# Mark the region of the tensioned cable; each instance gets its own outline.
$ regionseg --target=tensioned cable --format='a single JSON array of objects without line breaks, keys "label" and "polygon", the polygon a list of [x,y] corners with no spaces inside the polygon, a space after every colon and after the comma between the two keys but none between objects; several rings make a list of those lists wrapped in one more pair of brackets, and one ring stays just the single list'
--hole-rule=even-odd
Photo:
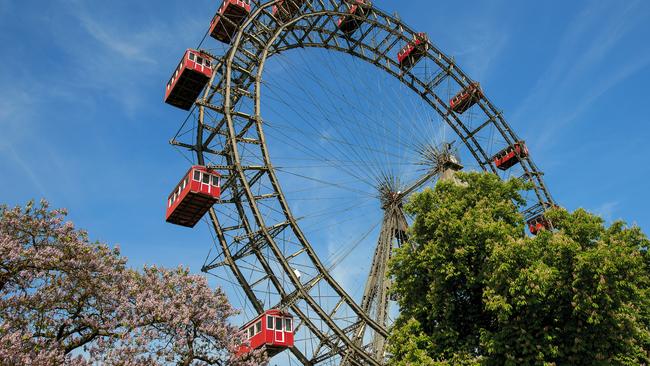
[{"label": "tensioned cable", "polygon": [[307,176],[297,173],[288,171],[281,168],[277,168],[275,169],[284,173],[288,174],[319,183],[328,185],[346,190],[357,193],[374,198],[377,195],[370,194],[367,192],[347,187],[334,183],[329,182],[319,179]]},{"label": "tensioned cable", "polygon": [[[367,99],[368,103],[366,104],[371,104],[369,97],[372,93],[361,92],[357,91],[354,98],[348,98],[344,97],[344,93],[340,92],[332,91],[329,86],[311,72],[305,72],[305,78],[310,79],[310,78],[317,82],[321,89],[325,91],[334,98],[345,104],[349,107],[357,111],[359,113],[349,113],[354,119],[349,121],[354,122],[358,125],[362,125],[358,120],[358,114],[362,114],[366,118],[373,122],[373,118],[357,107],[358,103],[351,103],[350,100],[357,100],[358,98]],[[293,75],[297,73],[294,71],[300,70],[300,67],[291,65],[293,66],[291,69]],[[349,84],[356,88],[357,83],[347,79],[347,84]],[[368,128],[367,131],[377,133],[374,128]],[[375,125],[383,126],[377,120],[374,119]],[[348,75],[353,75],[357,74],[349,70]],[[336,84],[340,86],[343,81],[340,80]],[[335,77],[339,76],[336,73],[330,72]],[[299,96],[292,96],[292,98],[299,99]],[[350,136],[356,136],[356,133],[351,133]],[[347,66],[347,62],[342,62],[342,64]],[[389,131],[384,126],[383,131]],[[372,125],[365,124],[367,127],[371,127]],[[304,60],[303,63],[306,63],[310,61]],[[331,70],[331,65],[326,65]],[[298,52],[302,56],[303,60],[302,52]],[[365,145],[370,145],[367,141]],[[348,114],[339,114],[345,116]],[[384,137],[387,135],[382,135],[380,136]],[[304,80],[304,77],[299,79]],[[347,123],[342,125],[347,126]]]},{"label": "tensioned cable", "polygon": [[[311,104],[315,106],[320,112],[323,117],[327,121],[331,124],[334,122],[323,110],[321,105],[315,101],[317,100],[310,91],[302,87],[302,85],[298,85],[298,88],[306,95],[311,99]],[[311,120],[303,117],[303,122],[307,124],[311,129],[318,133],[319,129],[311,122]],[[343,154],[343,151],[339,147],[335,146],[334,147],[339,153]],[[290,108],[294,109],[300,116],[302,114],[296,110],[293,106],[289,105]],[[359,166],[360,171],[366,168],[363,166]],[[362,160],[364,159],[359,156],[357,157]],[[288,71],[285,67],[285,71],[288,72]],[[350,173],[354,176],[356,174]],[[361,179],[358,175],[356,176]]]},{"label": "tensioned cable", "polygon": [[[390,98],[390,100],[400,100],[404,98],[402,98]],[[367,95],[370,93],[361,93],[359,94]],[[354,85],[357,83],[351,83]],[[411,103],[413,103],[412,101],[412,97],[411,99]],[[400,93],[399,95],[401,95]],[[403,105],[403,102],[402,103]]]},{"label": "tensioned cable", "polygon": [[[331,52],[324,52],[324,58],[327,62],[322,62],[331,75],[337,80],[334,83],[339,91],[329,92],[349,106],[353,108],[356,113],[347,114],[351,117],[351,122],[359,126],[363,125],[359,120],[359,115],[362,115],[367,118],[370,116],[362,112],[361,108],[359,108],[359,97],[364,98],[371,93],[358,93],[357,88],[358,84],[350,81],[345,85],[351,85],[353,89],[353,96],[346,95],[342,87],[343,83],[338,76],[339,73],[335,72],[332,67]],[[367,156],[378,166],[380,165],[377,156],[370,153],[372,145],[365,134],[361,134],[353,131],[349,123],[344,123],[343,125],[346,129],[350,137],[360,137],[368,152]],[[329,89],[321,79],[316,79],[319,85],[329,91]],[[370,124],[366,123],[366,130],[373,130]],[[348,69],[348,76],[356,74]],[[337,105],[338,111],[342,112],[340,105]],[[300,53],[304,61],[304,56],[301,51]],[[342,64],[347,65],[346,59]],[[350,101],[355,99],[356,103]],[[366,84],[363,85],[368,89]]]},{"label": "tensioned cable", "polygon": [[[314,81],[319,85],[321,89],[325,91],[332,96],[337,98],[342,99],[343,102],[347,102],[346,98],[342,97],[336,92],[332,92],[326,84],[317,76],[313,73],[307,72],[305,76],[308,80],[310,78]],[[313,104],[317,98],[313,96],[310,90],[307,90],[301,86],[302,83],[298,82],[298,86],[303,92],[306,91]],[[318,108],[321,112],[321,114],[331,122],[336,122],[336,120],[332,120],[328,118],[327,113],[324,112],[325,110],[322,105],[318,104]],[[335,109],[334,113],[341,117],[347,115],[343,113],[338,113],[340,110]],[[309,62],[303,58],[302,52],[297,52],[303,60],[303,65]],[[291,75],[294,80],[297,78],[297,73],[292,71],[290,75]],[[354,133],[349,133],[348,136],[351,137],[355,137],[358,135]],[[295,70],[300,70],[300,68],[294,66],[290,69]],[[345,135],[339,135],[345,139]],[[353,117],[356,117],[356,114],[352,114]],[[352,143],[348,143],[351,145],[357,145]],[[286,66],[282,65],[285,69],[286,71]],[[344,124],[345,127],[348,124]],[[354,105],[351,107],[355,107]]]},{"label": "tensioned cable", "polygon": [[[390,98],[393,100],[398,100],[398,98]],[[367,95],[370,93],[363,93],[363,95]],[[402,103],[401,101],[402,105],[404,105],[403,100]],[[412,101],[410,102],[413,104],[415,104]],[[409,131],[412,131],[412,129],[409,129]],[[354,249],[353,247],[352,251]],[[318,159],[313,159],[316,160]],[[270,84],[269,82],[268,84]],[[400,98],[399,100],[401,100]]]},{"label": "tensioned cable", "polygon": [[347,247],[343,246],[340,251],[341,252],[336,253],[329,258],[330,262],[329,266],[327,267],[328,271],[332,271],[351,253],[378,227],[381,223],[381,221],[376,223],[356,241]]},{"label": "tensioned cable", "polygon": [[[361,169],[369,169],[374,170],[376,169],[371,167],[378,164],[373,163],[376,159],[382,156],[380,152],[376,151],[371,153],[367,148],[369,144],[367,144],[362,140],[369,138],[368,134],[361,136],[344,136],[344,140],[352,143],[356,142],[360,142],[361,147],[356,148],[355,150],[362,150],[357,152],[360,156],[364,156],[365,164]],[[407,137],[410,131],[404,131],[404,134],[400,134],[397,138],[401,145],[404,141],[408,141],[410,139]],[[341,114],[340,109],[334,108],[335,109],[323,108],[326,113],[330,113]],[[401,157],[400,159],[404,160],[406,152],[404,150],[400,150],[399,154]],[[405,101],[396,99],[391,103],[402,103]],[[385,139],[380,143],[387,144],[392,140]],[[388,150],[388,146],[384,145],[378,150]],[[335,144],[338,142],[329,140],[328,143],[331,144]],[[349,169],[351,168],[343,165],[341,171],[346,168]],[[262,214],[272,215],[269,210],[268,212]],[[404,123],[408,126],[409,122],[405,120]],[[335,132],[338,132],[340,134],[344,130],[339,130]],[[352,127],[352,123],[355,121],[352,121],[348,127]],[[290,170],[291,168],[285,167],[285,170]],[[360,89],[361,85],[360,84],[356,90]],[[394,160],[392,165],[395,166]],[[329,213],[331,216],[331,208]],[[333,91],[337,88],[332,88]],[[260,190],[259,186],[257,190]],[[326,195],[326,192],[322,193]],[[321,185],[323,183],[318,183]],[[330,155],[330,159],[332,158]]]}]

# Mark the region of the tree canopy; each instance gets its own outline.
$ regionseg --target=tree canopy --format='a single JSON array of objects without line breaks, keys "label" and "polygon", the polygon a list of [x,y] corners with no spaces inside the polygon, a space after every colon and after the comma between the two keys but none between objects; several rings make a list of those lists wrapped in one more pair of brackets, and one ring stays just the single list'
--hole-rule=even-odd
[{"label": "tree canopy", "polygon": [[496,175],[477,173],[458,173],[461,184],[450,181],[439,182],[434,190],[429,189],[412,197],[405,210],[416,218],[409,232],[410,244],[400,248],[389,265],[401,311],[392,331],[389,345],[392,365],[641,365],[650,363],[650,303],[649,284],[650,257],[647,252],[650,242],[638,227],[616,222],[607,227],[602,219],[581,209],[571,213],[559,208],[547,212],[555,230],[542,232],[535,237],[526,236],[524,219],[519,211],[524,202],[521,194],[528,188],[519,180],[502,181]]},{"label": "tree canopy", "polygon": [[239,344],[238,329],[228,324],[228,318],[236,313],[221,290],[210,288],[204,277],[191,275],[186,268],[167,269],[156,267],[147,267],[140,271],[129,269],[119,251],[104,244],[91,242],[86,232],[76,229],[72,223],[64,221],[66,214],[64,210],[50,210],[45,201],[39,207],[30,202],[25,208],[0,207],[0,365],[89,365],[98,363],[108,365],[217,365],[250,366],[264,363],[263,355],[255,354],[244,360],[235,358],[233,354]]}]

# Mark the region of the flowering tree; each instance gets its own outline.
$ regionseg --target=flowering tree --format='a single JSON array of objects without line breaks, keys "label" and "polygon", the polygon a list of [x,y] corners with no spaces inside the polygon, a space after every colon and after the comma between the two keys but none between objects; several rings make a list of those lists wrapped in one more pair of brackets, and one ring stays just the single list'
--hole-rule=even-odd
[{"label": "flowering tree", "polygon": [[50,210],[44,201],[37,207],[31,202],[24,208],[0,207],[0,361],[12,365],[59,365],[63,364],[88,365],[99,362],[108,365],[159,365],[163,364],[252,366],[265,363],[265,355],[254,353],[241,360],[233,356],[240,341],[236,328],[228,324],[228,318],[236,313],[220,290],[211,290],[203,276],[191,275],[184,267],[171,270],[150,266],[140,271],[128,269],[119,251],[100,243],[90,243],[87,234],[64,221],[66,213],[61,210]]}]

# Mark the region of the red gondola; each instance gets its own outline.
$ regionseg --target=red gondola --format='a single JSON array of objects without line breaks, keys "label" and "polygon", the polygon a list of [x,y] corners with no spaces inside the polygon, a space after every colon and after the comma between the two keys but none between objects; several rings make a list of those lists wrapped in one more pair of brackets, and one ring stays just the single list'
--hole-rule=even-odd
[{"label": "red gondola", "polygon": [[217,172],[210,170],[203,166],[192,166],[170,195],[168,199],[168,204],[166,214],[166,221],[170,223],[187,227],[193,227],[220,198],[220,176]]},{"label": "red gondola", "polygon": [[502,150],[493,157],[493,160],[496,167],[501,170],[506,170],[510,168],[519,162],[523,158],[528,157],[529,153],[527,148],[524,142],[520,141]]},{"label": "red gondola", "polygon": [[297,15],[304,4],[305,4],[306,0],[282,0],[273,6],[273,15],[277,18],[283,22],[287,22]]},{"label": "red gondola", "polygon": [[211,77],[213,71],[212,64],[208,55],[196,50],[188,49],[185,53],[166,87],[165,102],[169,104],[188,111],[192,106]]},{"label": "red gondola", "polygon": [[540,231],[545,230],[549,230],[551,229],[551,225],[549,221],[547,220],[543,214],[542,214],[535,217],[534,217],[527,222],[529,229],[530,233],[534,235],[537,235]]},{"label": "red gondola", "polygon": [[241,328],[243,334],[244,342],[239,348],[237,352],[237,356],[241,356],[253,350],[264,348],[268,356],[272,357],[285,350],[294,346],[294,340],[293,317],[289,313],[276,309],[272,309],[265,312]]},{"label": "red gondola", "polygon": [[237,32],[240,26],[245,20],[250,13],[251,9],[250,0],[224,0],[224,1],[211,21],[209,33],[211,37],[225,43],[230,43],[232,39]]},{"label": "red gondola", "polygon": [[450,107],[455,113],[461,114],[465,112],[475,104],[483,97],[483,93],[480,87],[480,83],[472,83],[469,85],[450,100]]},{"label": "red gondola", "polygon": [[397,55],[397,61],[401,70],[407,70],[415,66],[426,53],[429,48],[429,38],[426,33],[416,33],[412,40],[405,46],[401,49]]},{"label": "red gondola", "polygon": [[373,5],[367,0],[354,0],[354,4],[351,5],[346,15],[340,17],[338,21],[338,28],[349,37],[353,33],[360,27],[364,20],[358,18],[365,18],[369,9]]}]

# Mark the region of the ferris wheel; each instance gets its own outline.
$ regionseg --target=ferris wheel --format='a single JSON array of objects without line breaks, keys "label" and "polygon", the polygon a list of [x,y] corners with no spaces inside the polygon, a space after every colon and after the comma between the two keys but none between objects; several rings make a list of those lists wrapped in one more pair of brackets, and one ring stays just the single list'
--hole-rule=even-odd
[{"label": "ferris wheel", "polygon": [[522,212],[532,234],[551,227],[543,212],[555,204],[524,141],[518,137],[489,99],[480,84],[469,77],[423,33],[416,32],[398,18],[379,9],[366,0],[280,0],[262,1],[224,0],[212,21],[200,47],[187,50],[166,87],[165,102],[191,112],[170,143],[183,152],[192,166],[167,199],[167,222],[192,227],[203,218],[210,226],[215,243],[202,270],[235,285],[249,321],[242,329],[249,341],[245,349],[264,347],[285,364],[322,365],[382,365],[389,356],[386,351],[387,331],[399,310],[397,300],[391,296],[387,265],[394,249],[406,243],[410,218],[402,207],[411,194],[442,179],[453,179],[453,172],[463,169],[493,172],[504,178],[517,177],[531,183],[532,189],[526,194],[527,208]]}]

